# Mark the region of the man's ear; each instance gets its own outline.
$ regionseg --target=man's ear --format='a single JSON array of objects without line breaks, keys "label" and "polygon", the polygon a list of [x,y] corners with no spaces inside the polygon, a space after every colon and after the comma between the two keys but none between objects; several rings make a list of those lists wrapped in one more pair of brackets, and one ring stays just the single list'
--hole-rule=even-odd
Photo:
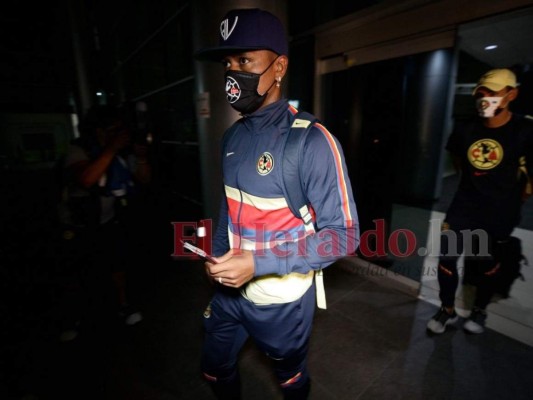
[{"label": "man's ear", "polygon": [[518,88],[512,88],[508,94],[507,98],[509,102],[510,102],[516,99],[518,95]]},{"label": "man's ear", "polygon": [[282,77],[286,74],[288,65],[288,58],[284,55],[280,55],[276,61],[275,69],[278,76]]}]

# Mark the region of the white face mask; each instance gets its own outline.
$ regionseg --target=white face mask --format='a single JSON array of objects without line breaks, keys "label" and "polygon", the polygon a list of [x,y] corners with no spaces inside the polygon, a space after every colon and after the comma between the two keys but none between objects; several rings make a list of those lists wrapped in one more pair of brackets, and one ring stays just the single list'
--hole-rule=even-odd
[{"label": "white face mask", "polygon": [[476,99],[476,105],[479,115],[484,118],[491,118],[496,115],[496,111],[499,107],[502,101],[505,96],[501,97],[484,97]]}]

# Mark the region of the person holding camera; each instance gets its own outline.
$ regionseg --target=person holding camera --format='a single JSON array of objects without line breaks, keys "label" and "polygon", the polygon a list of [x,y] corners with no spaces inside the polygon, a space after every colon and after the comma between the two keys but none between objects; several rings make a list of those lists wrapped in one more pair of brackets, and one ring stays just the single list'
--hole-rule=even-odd
[{"label": "person holding camera", "polygon": [[99,105],[91,108],[79,124],[80,138],[73,141],[69,147],[64,163],[65,196],[63,222],[84,244],[91,259],[91,263],[85,275],[90,278],[86,282],[91,297],[90,304],[100,304],[103,299],[98,299],[105,291],[106,276],[110,276],[113,284],[115,301],[119,313],[126,325],[134,325],[142,320],[142,314],[131,305],[127,289],[126,270],[133,261],[132,253],[134,246],[127,245],[131,240],[131,204],[137,194],[139,185],[147,184],[151,178],[151,169],[148,160],[148,149],[146,144],[132,142],[132,132],[122,112],[116,107]]}]

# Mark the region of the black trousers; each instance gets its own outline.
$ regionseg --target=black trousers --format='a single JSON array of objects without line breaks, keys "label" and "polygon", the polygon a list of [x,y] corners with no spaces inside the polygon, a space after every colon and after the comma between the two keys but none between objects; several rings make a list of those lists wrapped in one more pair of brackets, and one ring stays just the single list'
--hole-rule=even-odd
[{"label": "black trousers", "polygon": [[441,233],[441,251],[437,273],[440,289],[439,296],[443,307],[453,307],[457,288],[459,283],[459,276],[457,264],[460,257],[464,254],[464,275],[465,283],[472,283],[477,287],[474,307],[485,309],[488,305],[495,291],[495,281],[498,277],[499,263],[495,256],[495,247],[498,242],[505,239],[501,232],[496,234],[480,228],[473,229],[468,227],[468,222],[451,218],[443,224],[443,229]]}]

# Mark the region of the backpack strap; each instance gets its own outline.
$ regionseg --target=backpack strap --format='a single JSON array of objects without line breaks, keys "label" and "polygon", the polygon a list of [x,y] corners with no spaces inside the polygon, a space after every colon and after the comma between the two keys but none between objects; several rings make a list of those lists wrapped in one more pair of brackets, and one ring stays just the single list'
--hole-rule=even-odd
[{"label": "backpack strap", "polygon": [[305,140],[314,123],[318,120],[308,112],[298,112],[295,116],[292,124],[287,134],[283,150],[282,165],[283,191],[289,208],[294,215],[303,220],[307,230],[314,230],[312,223],[312,217],[308,206],[309,202],[304,191],[300,168],[302,161],[302,153]]},{"label": "backpack strap", "polygon": [[[525,156],[521,156],[519,160],[519,170],[518,172],[519,178],[523,183],[523,192],[524,196],[529,197],[533,195],[533,180],[530,175],[528,169],[527,160]],[[521,124],[519,128],[522,134],[533,134],[533,116],[527,115],[522,115],[519,120]],[[533,160],[529,160],[530,164]]]},{"label": "backpack strap", "polygon": [[[302,219],[305,225],[306,231],[311,232],[315,231],[309,207],[309,201],[303,187],[301,171],[302,158],[304,144],[307,136],[314,124],[318,119],[311,114],[306,112],[298,112],[295,116],[292,124],[287,134],[283,150],[282,165],[283,191],[290,210],[297,217]],[[316,293],[317,304],[318,308],[325,309],[327,308],[322,269],[315,271]]]},{"label": "backpack strap", "polygon": [[523,156],[519,158],[519,171],[520,179],[523,179],[524,183],[524,195],[528,197],[532,195],[533,193],[533,183],[529,175],[527,168],[526,158],[527,157]]}]

